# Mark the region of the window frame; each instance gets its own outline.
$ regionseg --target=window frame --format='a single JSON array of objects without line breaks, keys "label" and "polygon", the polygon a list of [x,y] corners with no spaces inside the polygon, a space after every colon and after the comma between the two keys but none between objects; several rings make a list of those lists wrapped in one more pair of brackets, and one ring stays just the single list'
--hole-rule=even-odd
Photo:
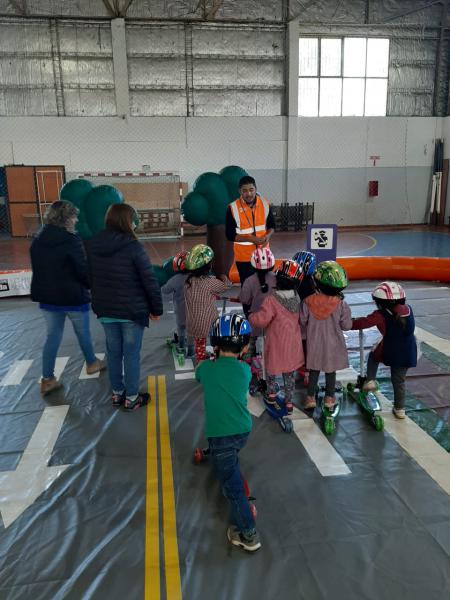
[{"label": "window frame", "polygon": [[[385,115],[379,115],[387,117],[389,85],[389,71],[391,52],[391,39],[385,36],[372,36],[350,35],[341,36],[331,35],[299,35],[299,39],[314,39],[318,40],[317,58],[316,75],[297,75],[298,79],[318,79],[317,108],[317,117],[312,118],[323,118],[320,114],[321,79],[339,78],[342,80],[341,89],[340,117],[351,117],[355,115],[343,115],[344,79],[364,79],[363,108],[363,117],[370,116],[365,114],[366,110],[366,97],[367,79],[376,80],[386,80],[387,84]],[[365,48],[365,63],[364,76],[344,76],[344,63],[345,39],[362,39],[366,41]],[[372,39],[376,39],[387,40],[389,44],[387,63],[388,61],[386,77],[376,76],[367,76],[368,46],[368,42]],[[340,59],[340,75],[321,75],[322,67],[321,63],[322,53],[322,39],[327,39],[340,40],[341,54]],[[300,105],[298,108],[298,116],[303,117],[300,113]]]}]

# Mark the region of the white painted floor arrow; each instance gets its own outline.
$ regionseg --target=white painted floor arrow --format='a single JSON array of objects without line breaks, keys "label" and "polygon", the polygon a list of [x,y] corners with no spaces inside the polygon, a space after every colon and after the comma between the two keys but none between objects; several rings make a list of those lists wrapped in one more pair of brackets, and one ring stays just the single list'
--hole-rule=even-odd
[{"label": "white painted floor arrow", "polygon": [[70,465],[47,466],[69,408],[68,404],[62,406],[46,407],[30,440],[15,471],[0,472],[0,510],[5,528],[17,519],[57,478]]}]

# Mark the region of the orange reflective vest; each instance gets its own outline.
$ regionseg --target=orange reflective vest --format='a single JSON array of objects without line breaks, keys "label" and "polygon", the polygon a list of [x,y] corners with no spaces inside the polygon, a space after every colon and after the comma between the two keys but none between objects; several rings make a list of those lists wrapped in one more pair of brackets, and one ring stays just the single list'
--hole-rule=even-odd
[{"label": "orange reflective vest", "polygon": [[[266,234],[266,222],[269,212],[269,203],[266,198],[261,198],[258,194],[253,208],[249,207],[247,203],[240,198],[230,204],[231,211],[236,224],[236,235],[246,236],[251,235],[263,238]],[[241,241],[239,242],[234,242],[234,250],[235,260],[239,262],[250,262],[251,256],[256,247],[255,243]],[[268,247],[267,243],[264,247]]]}]

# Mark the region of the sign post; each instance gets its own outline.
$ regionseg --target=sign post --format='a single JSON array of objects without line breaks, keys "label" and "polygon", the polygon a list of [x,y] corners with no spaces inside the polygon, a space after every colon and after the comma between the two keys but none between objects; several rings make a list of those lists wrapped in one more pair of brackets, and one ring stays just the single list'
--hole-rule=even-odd
[{"label": "sign post", "polygon": [[337,225],[333,224],[309,224],[307,227],[307,250],[314,253],[316,255],[318,263],[328,260],[336,260],[337,252]]}]

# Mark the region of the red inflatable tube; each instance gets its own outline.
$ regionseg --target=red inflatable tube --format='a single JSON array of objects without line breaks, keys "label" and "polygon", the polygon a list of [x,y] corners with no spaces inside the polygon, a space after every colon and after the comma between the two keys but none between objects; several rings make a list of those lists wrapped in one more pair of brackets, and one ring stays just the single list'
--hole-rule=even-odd
[{"label": "red inflatable tube", "polygon": [[[418,257],[399,257],[369,256],[355,257],[339,257],[336,261],[344,267],[350,280],[413,280],[450,282],[450,258]],[[239,283],[239,277],[235,264],[233,264],[228,275],[233,283]],[[277,259],[276,264],[280,264],[282,259]]]}]

